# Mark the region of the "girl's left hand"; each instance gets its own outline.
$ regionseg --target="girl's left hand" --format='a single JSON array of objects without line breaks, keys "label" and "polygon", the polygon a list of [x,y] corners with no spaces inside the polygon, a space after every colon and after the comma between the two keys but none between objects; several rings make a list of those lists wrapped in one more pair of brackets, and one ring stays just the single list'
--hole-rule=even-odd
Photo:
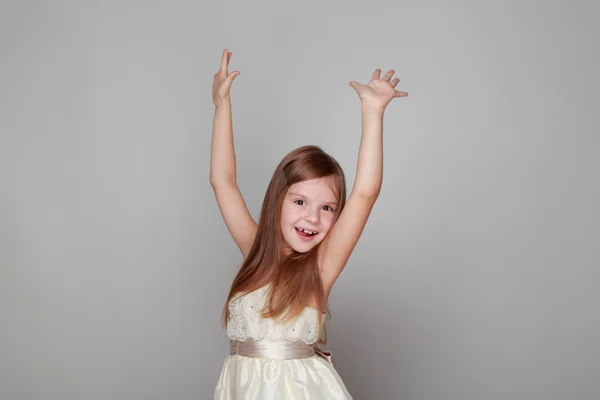
[{"label": "girl's left hand", "polygon": [[381,69],[376,69],[367,85],[362,85],[355,81],[352,81],[348,84],[355,89],[360,98],[363,105],[377,108],[384,109],[391,100],[396,97],[404,97],[408,96],[408,93],[395,90],[395,88],[399,82],[399,77],[389,81],[395,72],[394,70],[389,70],[383,78],[380,78]]}]

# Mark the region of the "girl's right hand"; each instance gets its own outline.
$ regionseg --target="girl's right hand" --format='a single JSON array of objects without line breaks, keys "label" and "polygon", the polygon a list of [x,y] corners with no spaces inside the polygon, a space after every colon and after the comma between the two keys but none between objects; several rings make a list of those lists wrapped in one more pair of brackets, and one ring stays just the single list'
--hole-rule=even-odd
[{"label": "girl's right hand", "polygon": [[223,50],[221,65],[218,71],[214,76],[213,89],[213,101],[216,107],[226,102],[230,101],[230,88],[235,77],[241,73],[238,71],[234,71],[228,74],[228,66],[232,53],[225,49]]}]

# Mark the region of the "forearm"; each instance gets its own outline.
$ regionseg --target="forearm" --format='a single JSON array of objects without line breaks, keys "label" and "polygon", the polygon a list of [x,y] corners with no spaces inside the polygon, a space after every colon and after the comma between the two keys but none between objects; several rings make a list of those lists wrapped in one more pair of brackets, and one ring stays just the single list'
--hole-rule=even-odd
[{"label": "forearm", "polygon": [[225,182],[230,183],[236,183],[236,165],[233,134],[232,120],[231,101],[226,101],[215,107],[211,147],[210,176],[210,181],[211,185]]},{"label": "forearm", "polygon": [[356,176],[352,191],[363,196],[373,197],[377,197],[381,187],[383,175],[383,121],[384,111],[383,109],[361,105],[362,119],[362,133],[359,151]]}]

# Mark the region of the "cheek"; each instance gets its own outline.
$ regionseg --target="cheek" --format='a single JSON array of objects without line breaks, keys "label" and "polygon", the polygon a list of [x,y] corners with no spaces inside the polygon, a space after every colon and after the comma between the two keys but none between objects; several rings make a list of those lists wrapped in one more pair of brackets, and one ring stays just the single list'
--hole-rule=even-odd
[{"label": "cheek", "polygon": [[280,219],[282,224],[285,224],[293,222],[295,218],[294,211],[293,213],[294,210],[289,207],[284,206],[282,209],[281,215],[281,219]]},{"label": "cheek", "polygon": [[283,226],[288,223],[288,218],[286,213],[282,212],[280,220],[280,224],[281,224],[283,228]]},{"label": "cheek", "polygon": [[322,225],[325,231],[327,232],[332,228],[335,217],[333,213],[328,213],[321,219]]}]

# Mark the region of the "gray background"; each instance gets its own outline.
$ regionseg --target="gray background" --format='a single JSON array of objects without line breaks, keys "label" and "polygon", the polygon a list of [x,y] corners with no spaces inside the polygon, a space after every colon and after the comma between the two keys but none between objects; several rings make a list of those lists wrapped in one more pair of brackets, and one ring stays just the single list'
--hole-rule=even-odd
[{"label": "gray background", "polygon": [[272,171],[286,152],[303,144],[318,144],[339,160],[353,184],[361,128],[359,99],[348,81],[367,82],[374,68],[395,68],[408,99],[395,99],[385,112],[385,185],[360,242],[331,295],[330,343],[341,375],[356,399],[524,399],[596,399],[600,398],[599,227],[598,131],[599,53],[598,2],[514,1],[480,2],[270,2],[21,2],[4,0],[0,7],[0,399],[210,399],[228,347],[220,322],[221,308],[241,258],[223,223],[208,181],[212,115],[211,85],[224,47],[232,51],[231,70],[239,70],[232,92],[239,184],[255,218]]}]

